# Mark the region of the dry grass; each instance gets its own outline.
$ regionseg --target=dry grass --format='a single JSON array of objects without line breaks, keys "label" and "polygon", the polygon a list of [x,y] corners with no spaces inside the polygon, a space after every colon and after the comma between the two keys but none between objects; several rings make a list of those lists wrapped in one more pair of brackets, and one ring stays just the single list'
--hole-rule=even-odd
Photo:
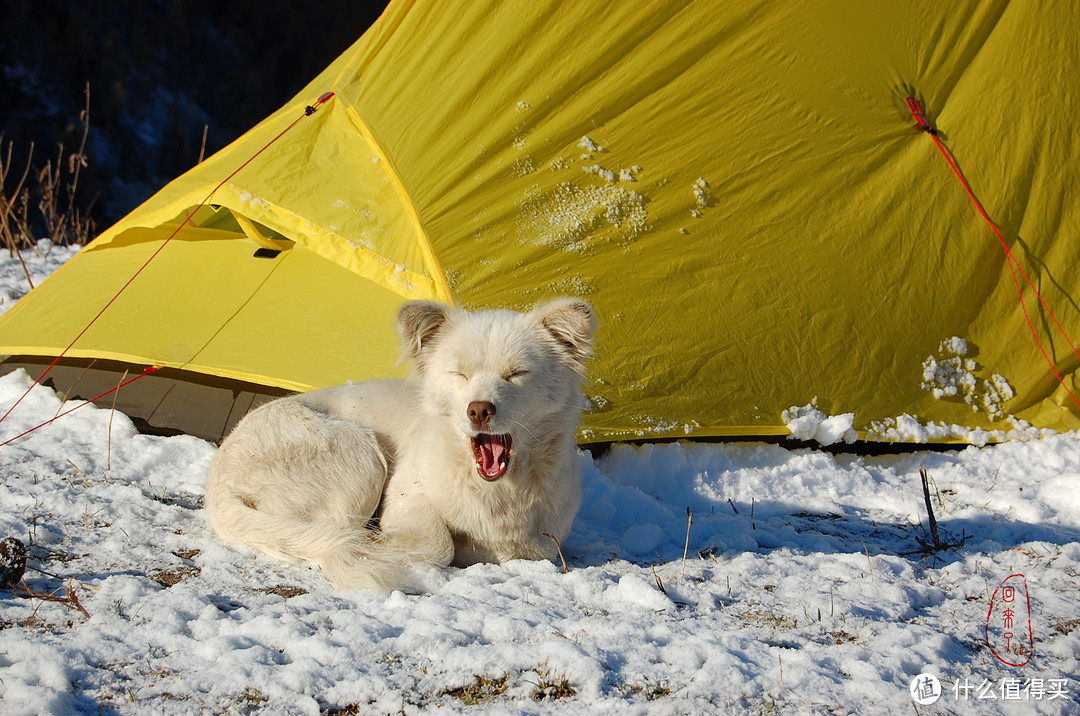
[{"label": "dry grass", "polygon": [[458,699],[465,705],[476,705],[484,703],[495,697],[502,695],[508,689],[509,676],[505,675],[496,678],[480,675],[474,675],[475,683],[442,691],[439,696],[452,696]]},{"label": "dry grass", "polygon": [[[35,231],[40,230],[56,244],[85,244],[93,239],[96,227],[88,208],[80,207],[78,190],[80,173],[87,166],[86,145],[89,132],[89,85],[86,86],[86,106],[80,114],[81,135],[77,149],[69,152],[61,143],[54,159],[48,159],[43,166],[34,167],[35,146],[30,145],[25,166],[15,166],[13,162],[14,147],[12,142],[5,143],[0,134],[0,243],[16,257],[22,249],[36,249]],[[34,286],[23,264],[28,283]]]},{"label": "dry grass", "polygon": [[167,570],[157,569],[151,570],[147,576],[152,580],[167,588],[174,586],[189,577],[197,577],[201,572],[201,568],[194,566],[182,566],[176,568]]},{"label": "dry grass", "polygon": [[557,675],[545,668],[538,669],[538,679],[531,694],[531,698],[536,701],[555,700],[576,696],[576,691],[567,674]]},{"label": "dry grass", "polygon": [[1051,618],[1051,625],[1053,629],[1065,635],[1069,634],[1080,627],[1080,619],[1074,618]]}]

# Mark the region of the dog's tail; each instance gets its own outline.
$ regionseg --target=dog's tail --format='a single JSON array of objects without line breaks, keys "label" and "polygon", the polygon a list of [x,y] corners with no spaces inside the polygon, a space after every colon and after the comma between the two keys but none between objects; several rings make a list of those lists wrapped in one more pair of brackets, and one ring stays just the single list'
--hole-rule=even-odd
[{"label": "dog's tail", "polygon": [[286,562],[294,563],[313,562],[319,565],[328,579],[339,589],[370,589],[385,592],[409,586],[414,580],[407,554],[382,540],[364,524],[306,520],[266,513],[248,504],[242,496],[234,494],[213,494],[208,490],[205,510],[212,526],[225,541],[250,547]]},{"label": "dog's tail", "polygon": [[316,562],[338,588],[388,590],[401,586],[407,572],[407,558],[367,526],[381,499],[389,465],[373,431],[347,421],[336,419],[293,399],[270,402],[243,417],[213,458],[207,479],[205,506],[210,523],[224,540],[253,548],[289,563]]}]

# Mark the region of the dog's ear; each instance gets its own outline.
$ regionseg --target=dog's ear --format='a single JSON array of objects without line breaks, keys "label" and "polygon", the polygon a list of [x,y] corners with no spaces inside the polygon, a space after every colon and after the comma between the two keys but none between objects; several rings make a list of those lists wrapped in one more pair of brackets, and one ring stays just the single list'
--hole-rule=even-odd
[{"label": "dog's ear", "polygon": [[560,298],[533,308],[533,313],[538,319],[543,327],[554,337],[574,362],[577,369],[582,370],[585,361],[591,354],[591,347],[596,327],[596,322],[590,305],[584,300],[577,298]]},{"label": "dog's ear", "polygon": [[426,301],[414,301],[405,304],[399,309],[397,321],[397,330],[402,339],[404,355],[409,358],[419,363],[419,357],[423,351],[445,323],[448,317],[448,308],[442,304]]}]

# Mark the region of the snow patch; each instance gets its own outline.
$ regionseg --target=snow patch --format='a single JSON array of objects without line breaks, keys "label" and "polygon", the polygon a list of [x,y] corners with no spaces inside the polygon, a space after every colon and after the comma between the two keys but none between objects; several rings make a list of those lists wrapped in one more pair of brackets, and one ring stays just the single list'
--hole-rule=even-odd
[{"label": "snow patch", "polygon": [[1073,472],[1048,478],[1038,488],[1039,499],[1047,506],[1059,512],[1070,514],[1080,523],[1080,472]]},{"label": "snow patch", "polygon": [[673,606],[672,601],[660,590],[655,582],[650,583],[643,577],[636,574],[632,574],[621,577],[616,586],[610,590],[615,600],[624,604],[644,608],[655,611],[663,611]]},{"label": "snow patch", "polygon": [[990,430],[946,423],[922,422],[918,417],[906,414],[896,417],[872,422],[866,434],[867,440],[873,441],[926,443],[934,441],[957,440],[981,447],[993,442],[1022,441],[1038,440],[1057,434],[1051,430],[1037,429],[1029,423],[1014,416],[1006,416],[1006,420],[1012,427],[1007,430],[1000,429]]},{"label": "snow patch", "polygon": [[[563,181],[548,190],[537,184],[525,190],[518,204],[517,230],[519,240],[525,244],[536,244],[572,252],[588,252],[601,242],[613,241],[624,248],[649,229],[648,200],[644,195],[620,186],[619,182],[634,183],[642,167],[636,164],[614,171],[594,162],[581,165],[582,172],[599,179],[601,183],[575,180]],[[588,136],[583,136],[576,146],[587,151],[581,155],[581,160],[591,160],[594,153],[609,151]],[[557,157],[548,162],[548,168],[555,173],[566,169],[578,160]],[[529,159],[526,170],[516,172],[520,177],[537,169]]]},{"label": "snow patch", "polygon": [[526,156],[515,161],[513,172],[514,176],[519,177],[523,177],[536,171],[536,167],[531,157]]},{"label": "snow patch", "polygon": [[583,171],[596,175],[610,182],[616,182],[616,176],[613,171],[608,170],[597,164],[593,165],[582,167]]},{"label": "snow patch", "polygon": [[267,211],[271,208],[271,204],[266,200],[256,196],[250,192],[234,188],[234,191],[237,195],[240,202],[262,210]]},{"label": "snow patch", "polygon": [[611,184],[581,186],[571,182],[562,182],[551,192],[545,193],[536,188],[528,193],[521,204],[517,223],[520,240],[524,243],[535,243],[571,252],[585,252],[601,241],[613,240],[622,244],[631,242],[648,229],[648,213],[645,207],[645,196]]},{"label": "snow patch", "polygon": [[628,555],[637,556],[646,556],[655,551],[665,538],[662,528],[654,524],[643,524],[630,527],[623,535],[620,541],[622,551]]},{"label": "snow patch", "polygon": [[951,337],[942,341],[936,354],[928,357],[923,363],[923,378],[921,387],[931,392],[936,399],[960,398],[977,412],[982,410],[993,420],[999,420],[1005,417],[1004,403],[1015,397],[1015,391],[1004,376],[995,373],[988,378],[977,378],[978,364],[967,356],[969,349],[967,342],[959,337]]},{"label": "snow patch", "polygon": [[4,313],[14,305],[16,301],[28,292],[31,287],[27,279],[27,271],[34,286],[38,285],[54,271],[77,253],[81,247],[77,246],[55,246],[50,239],[39,240],[34,249],[25,249],[23,253],[26,267],[25,271],[17,258],[12,257],[10,251],[4,252],[0,261],[0,314]]},{"label": "snow patch", "polygon": [[577,145],[579,147],[585,150],[589,154],[590,154],[606,151],[603,147],[594,142],[589,136],[583,136]]},{"label": "snow patch", "polygon": [[825,447],[841,441],[852,443],[859,437],[854,427],[854,412],[830,416],[818,409],[816,403],[818,398],[814,398],[809,404],[790,408],[782,412],[781,417],[794,439],[817,442]]},{"label": "snow patch", "polygon": [[712,202],[712,197],[708,190],[708,182],[703,178],[699,178],[694,182],[693,191],[695,205],[690,213],[696,218],[702,218],[704,210],[710,206]]}]

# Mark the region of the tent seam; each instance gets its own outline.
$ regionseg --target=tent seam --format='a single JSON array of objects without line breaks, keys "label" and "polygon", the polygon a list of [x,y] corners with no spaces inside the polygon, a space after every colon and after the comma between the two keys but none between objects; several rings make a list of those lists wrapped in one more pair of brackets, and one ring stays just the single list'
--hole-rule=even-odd
[{"label": "tent seam", "polygon": [[434,248],[420,219],[419,214],[407,191],[393,163],[379,143],[375,141],[373,133],[353,106],[347,104],[346,112],[357,128],[362,137],[376,154],[401,201],[416,233],[424,260],[433,275],[430,277],[435,287],[437,296],[449,305],[456,305],[455,301],[441,265],[434,252]]}]

